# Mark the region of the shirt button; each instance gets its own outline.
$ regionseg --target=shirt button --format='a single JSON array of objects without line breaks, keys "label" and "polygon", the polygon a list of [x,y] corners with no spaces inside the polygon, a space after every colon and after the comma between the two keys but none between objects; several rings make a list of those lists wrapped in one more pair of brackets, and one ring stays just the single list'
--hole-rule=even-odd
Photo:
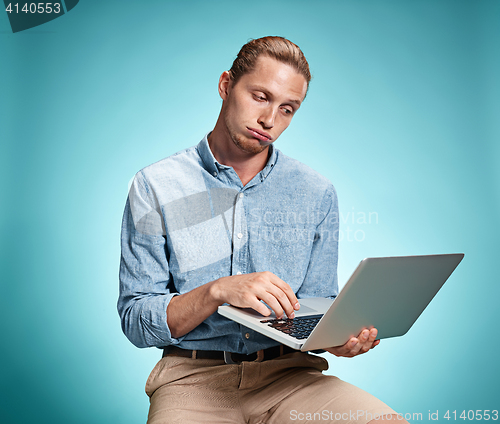
[{"label": "shirt button", "polygon": [[237,275],[241,275],[243,273],[239,271],[238,270]]},{"label": "shirt button", "polygon": [[214,177],[217,177],[217,172],[215,172],[213,173]]},{"label": "shirt button", "polygon": [[240,198],[243,198],[244,196],[243,192],[242,194],[241,192],[239,195]]},{"label": "shirt button", "polygon": [[250,338],[250,334],[248,333],[246,333],[245,336],[246,339],[249,339]]},{"label": "shirt button", "polygon": [[244,236],[243,235],[242,233],[238,233],[237,235],[238,239],[240,239]]}]

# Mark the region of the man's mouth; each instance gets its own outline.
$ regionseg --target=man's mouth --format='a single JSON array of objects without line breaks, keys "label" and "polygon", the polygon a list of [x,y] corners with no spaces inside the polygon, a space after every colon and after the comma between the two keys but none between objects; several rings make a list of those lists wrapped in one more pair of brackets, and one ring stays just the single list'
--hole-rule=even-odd
[{"label": "man's mouth", "polygon": [[256,129],[247,127],[248,132],[249,132],[252,137],[256,138],[261,141],[268,142],[272,141],[272,137],[270,135],[263,131]]}]

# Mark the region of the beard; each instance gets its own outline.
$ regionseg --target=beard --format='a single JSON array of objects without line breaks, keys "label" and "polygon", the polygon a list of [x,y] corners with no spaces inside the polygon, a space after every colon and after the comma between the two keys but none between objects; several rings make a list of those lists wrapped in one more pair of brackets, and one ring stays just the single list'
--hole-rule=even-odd
[{"label": "beard", "polygon": [[232,125],[229,118],[227,111],[224,115],[224,119],[226,127],[231,138],[234,144],[241,150],[247,153],[254,154],[260,153],[266,149],[269,146],[260,144],[259,140],[255,139],[251,140],[247,139],[244,135],[238,134],[236,129]]}]

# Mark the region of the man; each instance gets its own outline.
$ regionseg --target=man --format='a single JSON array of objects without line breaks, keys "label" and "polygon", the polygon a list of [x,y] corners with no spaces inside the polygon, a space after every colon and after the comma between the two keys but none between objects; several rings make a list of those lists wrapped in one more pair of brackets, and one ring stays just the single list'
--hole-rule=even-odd
[{"label": "man", "polygon": [[[156,346],[164,349],[163,356],[148,378],[146,389],[151,401],[148,423],[250,422],[261,423],[303,422],[312,420],[365,423],[381,416],[378,422],[395,418],[393,410],[369,394],[332,376],[322,375],[328,361],[316,355],[295,351],[217,314],[217,307],[225,303],[240,307],[251,307],[266,316],[270,314],[269,306],[277,315],[292,318],[303,297],[335,297],[337,293],[338,210],[336,192],[328,180],[274,148],[273,144],[288,126],[305,98],[311,77],[306,59],[297,45],[281,37],[263,37],[243,46],[230,71],[223,72],[218,83],[223,104],[215,128],[197,145],[145,168],[136,175],[130,191],[123,220],[119,310],[125,335],[138,347]],[[366,352],[378,344],[376,329],[364,331],[344,345],[326,349],[337,356],[353,357]]]}]

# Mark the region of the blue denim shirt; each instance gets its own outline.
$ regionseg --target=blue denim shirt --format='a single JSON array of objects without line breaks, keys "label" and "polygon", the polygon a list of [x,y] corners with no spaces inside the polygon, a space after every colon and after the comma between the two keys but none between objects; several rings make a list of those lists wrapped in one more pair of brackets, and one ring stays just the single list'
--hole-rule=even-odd
[{"label": "blue denim shirt", "polygon": [[133,344],[140,347],[176,345],[186,349],[221,350],[248,354],[279,343],[215,313],[190,332],[179,338],[172,337],[167,324],[167,307],[172,297],[224,276],[264,271],[270,271],[289,284],[299,298],[314,297],[334,297],[338,294],[337,273],[338,249],[338,207],[335,189],[329,181],[308,167],[286,156],[271,146],[267,165],[244,187],[234,169],[217,162],[210,150],[206,135],[197,146],[187,149],[147,167],[137,173],[130,189],[122,223],[119,310],[123,331]]}]

